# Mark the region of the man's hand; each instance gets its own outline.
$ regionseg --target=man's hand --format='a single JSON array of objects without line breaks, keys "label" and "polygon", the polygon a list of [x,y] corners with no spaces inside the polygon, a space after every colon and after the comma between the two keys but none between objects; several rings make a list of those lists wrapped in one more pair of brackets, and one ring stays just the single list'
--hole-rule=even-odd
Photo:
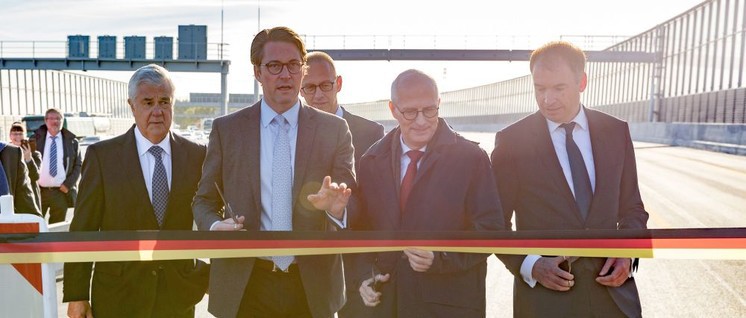
[{"label": "man's hand", "polygon": [[414,271],[419,272],[426,272],[432,266],[434,259],[434,252],[430,251],[412,248],[404,249],[404,253],[407,257],[409,261],[411,267]]},{"label": "man's hand", "polygon": [[[372,286],[374,282],[374,278],[370,278],[362,282],[359,288],[360,295],[362,299],[364,304],[369,307],[373,307],[377,306],[380,302],[380,298],[382,293],[373,289]],[[379,274],[375,276],[375,281],[383,283],[387,282],[390,278],[389,274],[381,275],[383,274]]]},{"label": "man's hand", "polygon": [[68,317],[73,318],[93,318],[91,307],[89,301],[73,301],[68,303],[68,308],[67,313]]},{"label": "man's hand", "polygon": [[60,191],[66,194],[70,191],[69,190],[64,184],[62,184],[59,189],[60,189]]},{"label": "man's hand", "polygon": [[243,225],[245,218],[244,216],[237,216],[238,223],[234,222],[233,218],[228,218],[216,223],[210,230],[213,231],[239,231],[243,229]]},{"label": "man's hand", "polygon": [[335,182],[333,183],[330,176],[326,176],[323,180],[322,185],[317,194],[308,195],[307,199],[309,200],[316,209],[327,211],[336,218],[341,220],[344,215],[344,210],[349,200],[351,193],[351,189],[349,189],[345,183],[338,184]]},{"label": "man's hand", "polygon": [[558,256],[556,257],[542,257],[537,260],[532,269],[532,275],[540,284],[549,289],[557,291],[568,291],[574,284],[574,275],[559,268],[559,264],[563,262],[568,257]]},{"label": "man's hand", "polygon": [[631,263],[631,259],[627,258],[608,258],[605,263],[596,279],[596,282],[603,285],[611,287],[620,287],[629,277]]}]

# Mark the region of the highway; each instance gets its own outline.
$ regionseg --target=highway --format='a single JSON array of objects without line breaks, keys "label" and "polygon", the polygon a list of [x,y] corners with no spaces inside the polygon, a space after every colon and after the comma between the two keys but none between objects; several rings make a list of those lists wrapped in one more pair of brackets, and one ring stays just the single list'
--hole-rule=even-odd
[{"label": "highway", "polygon": [[[646,209],[650,213],[649,228],[746,227],[746,157],[684,148],[642,143],[635,144],[641,193]],[[746,261],[676,260],[642,259],[636,276],[645,317],[746,317]],[[488,260],[487,294],[487,317],[512,317],[512,276],[494,256]],[[461,133],[467,138],[478,142],[489,153],[493,150],[494,133]],[[207,296],[197,307],[197,317],[213,317],[206,311]],[[60,304],[58,317],[66,317],[66,304]],[[57,296],[61,301],[62,283],[58,282]]]}]

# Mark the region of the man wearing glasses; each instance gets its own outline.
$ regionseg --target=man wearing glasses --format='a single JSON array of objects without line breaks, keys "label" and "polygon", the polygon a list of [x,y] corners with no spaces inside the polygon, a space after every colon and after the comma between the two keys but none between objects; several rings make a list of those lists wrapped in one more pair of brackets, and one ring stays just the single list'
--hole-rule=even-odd
[{"label": "man wearing glasses", "polygon": [[[251,60],[256,78],[263,86],[263,99],[252,106],[214,120],[201,179],[193,205],[193,211],[199,230],[246,231],[333,231],[346,225],[345,203],[355,185],[353,169],[353,149],[349,129],[343,119],[301,104],[298,98],[302,80],[306,49],[299,35],[285,26],[259,31],[251,44]],[[208,311],[218,317],[332,317],[344,303],[344,282],[340,255],[318,255],[247,258],[212,259]],[[224,206],[236,216],[222,215]],[[337,197],[346,201],[341,204],[332,204]]]},{"label": "man wearing glasses", "polygon": [[[490,231],[503,229],[499,199],[488,156],[479,146],[455,133],[438,114],[440,100],[437,86],[433,78],[417,70],[407,70],[399,75],[392,84],[389,109],[399,125],[369,149],[361,159],[354,213],[360,214],[350,226],[356,230],[391,231]],[[367,309],[366,317],[485,317],[485,299],[486,255],[480,254],[440,252],[409,247],[403,252],[394,252],[363,254],[354,258],[354,281],[348,282],[349,288],[357,288]]]},{"label": "man wearing glasses", "polygon": [[384,130],[382,125],[353,114],[337,104],[337,95],[342,88],[342,76],[337,75],[333,59],[325,52],[318,51],[308,53],[304,77],[302,81],[301,94],[308,105],[318,109],[338,116],[346,120],[352,135],[356,172],[359,167],[360,158],[371,145],[384,136]]},{"label": "man wearing glasses", "polygon": [[[305,73],[302,81],[301,94],[307,104],[317,109],[333,114],[346,120],[352,135],[355,163],[355,171],[358,172],[360,159],[367,149],[384,135],[384,130],[382,125],[355,115],[338,105],[337,95],[342,88],[342,76],[337,75],[333,59],[325,52],[317,51],[309,53],[306,57],[306,64]],[[359,317],[364,309],[359,293],[354,286],[346,286],[346,304],[338,314],[338,318]],[[351,281],[352,277],[348,274],[352,271],[348,257],[343,256],[345,269],[346,281]]]}]

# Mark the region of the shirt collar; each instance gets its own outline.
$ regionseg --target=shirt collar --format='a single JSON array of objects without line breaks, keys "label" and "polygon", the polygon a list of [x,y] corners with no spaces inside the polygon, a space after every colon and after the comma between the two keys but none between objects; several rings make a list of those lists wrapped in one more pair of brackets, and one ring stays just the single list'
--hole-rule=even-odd
[{"label": "shirt collar", "polygon": [[163,140],[157,144],[154,144],[147,139],[140,131],[137,125],[134,130],[138,153],[139,157],[145,155],[152,146],[157,145],[161,147],[167,155],[171,155],[170,135],[171,133],[170,131]]},{"label": "shirt collar", "polygon": [[[400,134],[400,141],[402,152],[402,156],[406,155],[406,153],[412,149],[405,144],[403,140],[403,138]],[[427,147],[427,145],[418,150],[420,151],[425,152]]]},{"label": "shirt collar", "polygon": [[[584,130],[588,130],[588,120],[584,110],[584,108],[581,104],[578,114],[569,122],[575,122],[577,127]],[[559,123],[552,121],[548,119],[545,119],[547,123],[550,133],[556,130],[564,123]]]},{"label": "shirt collar", "polygon": [[[272,121],[278,114],[268,105],[264,99],[262,99],[261,104],[261,123],[263,128],[267,128]],[[291,129],[296,127],[298,122],[299,113],[300,107],[300,103],[298,100],[292,107],[282,114],[285,119],[289,122]]]},{"label": "shirt collar", "polygon": [[335,115],[341,118],[343,117],[344,113],[344,112],[341,106],[337,106],[337,111],[336,109]]}]

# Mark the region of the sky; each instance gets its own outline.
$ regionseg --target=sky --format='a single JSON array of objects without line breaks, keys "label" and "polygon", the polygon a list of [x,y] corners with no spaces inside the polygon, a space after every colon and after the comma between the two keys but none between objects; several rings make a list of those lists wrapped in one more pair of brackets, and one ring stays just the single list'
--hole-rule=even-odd
[{"label": "sky", "polygon": [[[440,1],[394,0],[355,1],[351,0],[253,0],[7,0],[0,0],[3,8],[0,12],[0,40],[6,48],[15,42],[56,41],[61,48],[68,35],[90,35],[92,42],[100,35],[114,35],[122,42],[124,36],[137,35],[146,36],[150,46],[154,36],[178,36],[178,25],[190,24],[207,25],[209,43],[221,43],[221,11],[223,12],[222,39],[228,46],[227,56],[231,61],[228,83],[228,92],[250,94],[254,91],[253,76],[249,56],[251,40],[258,30],[283,25],[291,28],[305,37],[307,46],[312,49],[373,48],[472,49],[533,49],[548,41],[564,38],[572,40],[585,49],[599,49],[609,36],[634,36],[699,4],[702,0],[594,0],[532,1],[476,0]],[[337,61],[337,73],[343,77],[343,89],[339,96],[340,103],[349,103],[388,99],[391,81],[401,72],[410,68],[420,69],[432,75],[438,82],[441,91],[449,91],[491,83],[529,74],[527,62],[497,62]],[[220,93],[220,75],[205,73],[172,73],[177,89],[176,98],[186,98],[190,92]],[[127,81],[132,72],[88,72],[89,75]],[[578,35],[596,35],[594,43],[580,42]]]}]

